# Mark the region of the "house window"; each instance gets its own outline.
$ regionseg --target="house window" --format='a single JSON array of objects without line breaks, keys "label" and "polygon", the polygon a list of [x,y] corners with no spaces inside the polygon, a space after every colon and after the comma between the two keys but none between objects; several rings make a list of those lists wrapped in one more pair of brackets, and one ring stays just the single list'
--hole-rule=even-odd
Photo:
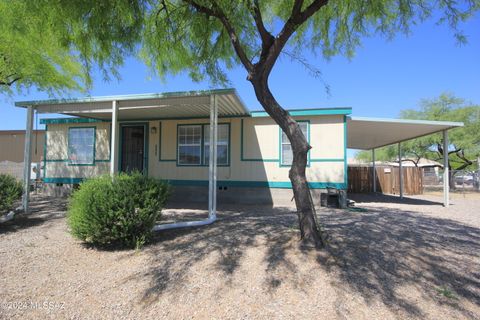
[{"label": "house window", "polygon": [[[220,124],[217,128],[217,165],[228,165],[229,161],[228,155],[229,145],[229,128],[228,124]],[[209,132],[209,125],[204,127],[204,164],[207,165],[209,164],[209,152],[210,154],[209,146],[210,140],[209,142],[210,137]]]},{"label": "house window", "polygon": [[[209,124],[203,125],[182,125],[178,126],[178,165],[209,165],[209,146],[210,140]],[[229,142],[230,138],[229,133],[229,124],[219,124],[217,128],[217,165],[229,165]]]},{"label": "house window", "polygon": [[178,126],[178,164],[183,165],[200,165],[201,163],[202,129],[201,125],[188,125],[184,126]]},{"label": "house window", "polygon": [[70,164],[79,165],[90,164],[94,164],[95,152],[95,128],[92,127],[88,128],[69,128],[68,137],[68,157]]},{"label": "house window", "polygon": [[[281,157],[280,164],[283,165],[291,165],[293,160],[293,154],[290,142],[288,139],[287,135],[280,129],[281,133]],[[303,121],[298,121],[298,123],[304,135],[307,139],[308,143],[309,141],[309,122]]]}]

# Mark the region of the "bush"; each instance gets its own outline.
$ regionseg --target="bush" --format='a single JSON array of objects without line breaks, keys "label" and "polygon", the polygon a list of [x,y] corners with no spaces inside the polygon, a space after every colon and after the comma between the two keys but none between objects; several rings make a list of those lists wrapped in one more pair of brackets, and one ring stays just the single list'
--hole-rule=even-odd
[{"label": "bush", "polygon": [[0,215],[12,209],[14,202],[20,198],[22,194],[22,184],[12,176],[5,174],[0,174]]},{"label": "bush", "polygon": [[67,221],[73,235],[86,242],[99,246],[118,245],[124,247],[139,248],[151,238],[153,226],[160,217],[162,208],[165,204],[169,194],[169,185],[164,182],[144,176],[138,172],[130,174],[121,173],[112,179],[109,175],[87,180],[81,184],[78,190],[74,191],[71,197],[68,210]]}]

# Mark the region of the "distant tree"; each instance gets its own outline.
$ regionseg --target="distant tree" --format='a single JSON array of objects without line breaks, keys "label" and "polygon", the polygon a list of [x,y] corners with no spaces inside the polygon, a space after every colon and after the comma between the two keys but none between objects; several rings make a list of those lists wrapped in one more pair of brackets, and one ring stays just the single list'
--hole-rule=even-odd
[{"label": "distant tree", "polygon": [[[276,99],[269,86],[269,77],[282,53],[303,63],[302,52],[308,50],[320,54],[327,58],[337,54],[352,56],[362,37],[378,33],[391,37],[400,32],[410,33],[411,26],[435,14],[456,30],[458,23],[470,17],[479,7],[479,0],[458,3],[452,0],[425,1],[411,0],[373,0],[369,1],[347,0],[342,1],[316,0],[261,1],[257,0],[236,1],[226,0],[108,0],[97,1],[83,0],[45,0],[31,1],[23,0],[29,3],[34,11],[45,10],[57,17],[55,23],[59,30],[64,30],[69,45],[73,45],[87,63],[96,62],[106,71],[116,71],[126,53],[136,50],[153,72],[161,76],[187,71],[192,79],[199,81],[208,78],[215,83],[225,83],[228,79],[226,71],[238,65],[244,68],[258,100],[265,110],[287,135],[293,149],[293,162],[289,173],[298,214],[302,242],[323,246],[323,241],[315,216],[315,210],[306,177],[307,154],[311,148],[297,123]],[[463,42],[463,36],[456,32],[457,38]]]},{"label": "distant tree", "polygon": [[36,12],[31,9],[28,4],[20,1],[0,1],[0,93],[9,94],[26,90],[34,86],[38,90],[47,92],[51,94],[63,92],[70,90],[78,90],[85,88],[86,80],[85,73],[82,69],[82,64],[78,56],[73,53],[70,47],[66,46],[60,40],[62,35],[53,27],[52,22],[53,17],[43,10]]},{"label": "distant tree", "polygon": [[[457,128],[449,131],[449,147],[448,151],[449,159],[449,170],[459,170],[479,168],[478,159],[480,156],[480,106],[465,102],[465,100],[448,93],[443,93],[439,97],[421,101],[419,110],[412,109],[402,110],[399,117],[406,119],[464,122],[464,127]],[[434,134],[408,141],[402,143],[402,149],[403,157],[413,162],[417,165],[419,160],[423,158],[441,162],[444,158],[443,141],[443,137],[441,133]],[[387,146],[376,151],[376,159],[383,161],[398,161],[397,146]],[[362,160],[371,161],[371,152],[367,151],[357,153],[356,158]],[[454,188],[454,182],[451,178],[451,188]]]}]

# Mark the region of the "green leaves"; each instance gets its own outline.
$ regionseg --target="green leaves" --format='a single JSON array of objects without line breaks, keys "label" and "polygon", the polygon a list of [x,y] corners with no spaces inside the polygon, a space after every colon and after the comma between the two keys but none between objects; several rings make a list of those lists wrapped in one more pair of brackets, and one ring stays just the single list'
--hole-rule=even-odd
[{"label": "green leaves", "polygon": [[[254,8],[258,4],[261,23],[267,32],[278,38],[285,24],[292,23],[296,31],[291,35],[282,51],[292,52],[294,56],[301,56],[301,52],[309,50],[326,58],[339,54],[353,56],[363,37],[379,33],[390,39],[399,33],[409,33],[412,26],[434,16],[441,23],[448,23],[459,41],[464,41],[459,25],[479,10],[480,0],[461,2],[450,0],[425,1],[419,0],[331,0],[317,10],[304,22],[292,22],[292,8],[297,1],[163,0],[104,0],[100,1],[80,0],[76,1],[62,0],[18,0],[13,2],[0,2],[0,82],[8,83],[20,76],[12,86],[3,85],[1,90],[9,92],[13,89],[20,90],[35,85],[40,89],[52,93],[88,87],[93,66],[98,66],[103,73],[104,78],[119,77],[118,69],[128,56],[139,56],[150,68],[152,72],[163,78],[168,74],[188,73],[193,80],[200,81],[209,78],[215,85],[228,82],[227,71],[242,63],[254,64],[261,60],[263,38],[259,31]],[[324,3],[320,0],[305,0],[299,9],[303,15],[312,4]]]},{"label": "green leaves", "polygon": [[22,194],[22,184],[18,181],[12,176],[4,174],[0,174],[0,215],[5,213],[12,209],[14,202],[20,198]]},{"label": "green leaves", "polygon": [[113,178],[106,176],[90,179],[82,183],[79,190],[75,191],[72,195],[68,211],[68,224],[73,235],[82,240],[99,246],[118,245],[133,248],[145,243],[152,236],[152,228],[160,217],[161,210],[168,198],[170,189],[166,183],[146,177],[139,173],[119,174]]},{"label": "green leaves", "polygon": [[14,91],[20,92],[33,86],[41,91],[45,91],[51,94],[62,92],[66,90],[80,90],[85,80],[85,75],[80,65],[68,46],[64,46],[61,42],[61,33],[52,24],[52,20],[41,13],[32,11],[26,2],[19,1],[0,1],[0,93],[10,94]]}]

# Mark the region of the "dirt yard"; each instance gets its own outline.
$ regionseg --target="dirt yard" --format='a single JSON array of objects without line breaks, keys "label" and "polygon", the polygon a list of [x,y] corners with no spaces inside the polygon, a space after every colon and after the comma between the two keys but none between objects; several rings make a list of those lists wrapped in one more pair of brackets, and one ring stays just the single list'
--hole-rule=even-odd
[{"label": "dirt yard", "polygon": [[[139,251],[101,251],[84,246],[69,235],[65,220],[65,203],[55,199],[35,198],[35,214],[0,225],[0,318],[35,319],[309,319],[480,319],[480,196],[453,197],[451,207],[443,208],[437,195],[409,198],[402,204],[396,197],[353,195],[358,210],[320,209],[320,218],[330,237],[328,248],[320,252],[298,249],[296,216],[287,208],[222,207],[217,222],[209,227],[163,232],[156,237],[154,243]],[[205,210],[171,208],[165,211],[168,220],[177,217],[198,218],[207,216]]]}]

